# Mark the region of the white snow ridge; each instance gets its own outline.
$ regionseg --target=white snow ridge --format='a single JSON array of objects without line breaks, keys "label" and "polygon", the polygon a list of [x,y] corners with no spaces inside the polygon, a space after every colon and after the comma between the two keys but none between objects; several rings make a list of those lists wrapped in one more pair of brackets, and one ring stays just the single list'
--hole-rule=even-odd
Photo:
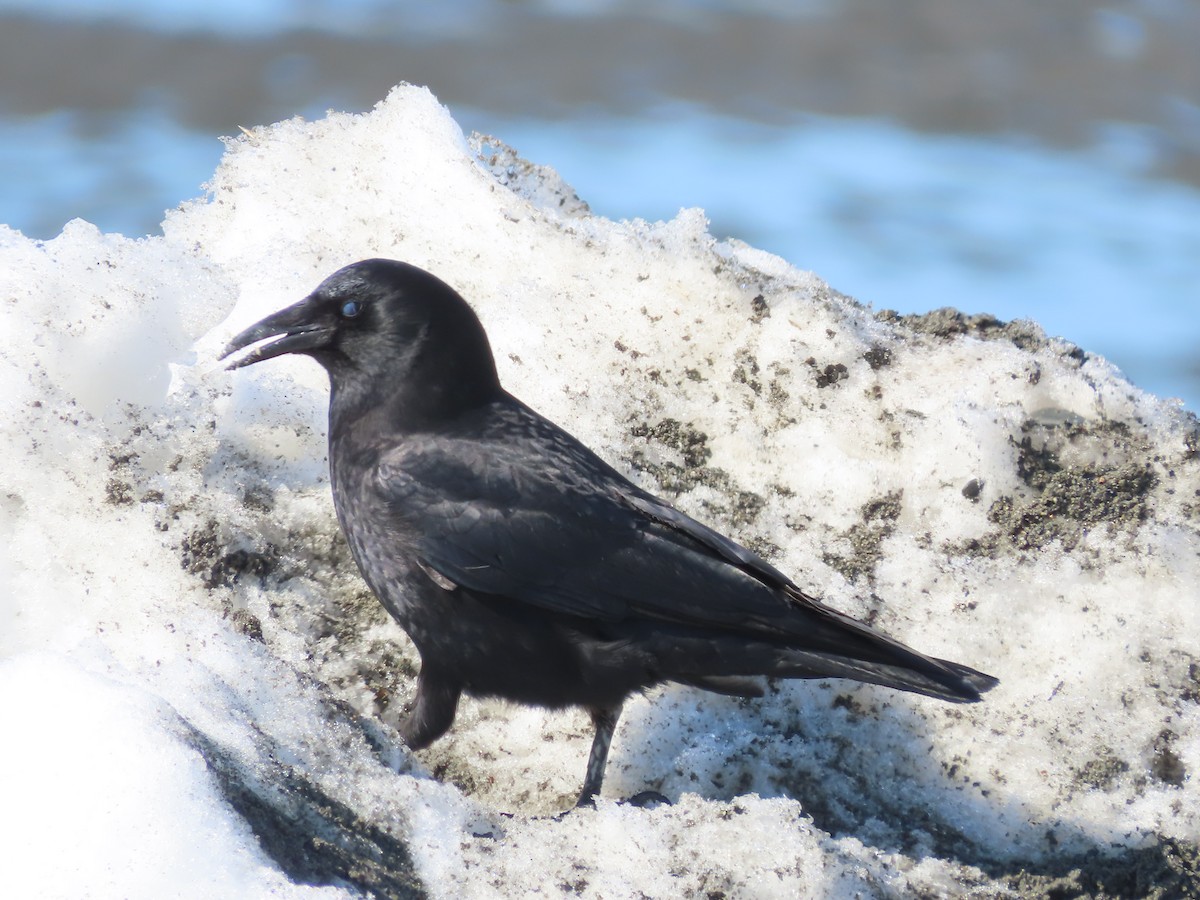
[{"label": "white snow ridge", "polygon": [[[164,237],[130,240],[77,221],[44,244],[0,229],[0,598],[0,777],[4,897],[360,896],[811,897],[1182,895],[1196,890],[1200,852],[1200,427],[1177,406],[1134,389],[1108,362],[1023,324],[946,312],[903,318],[873,312],[778,258],[710,235],[698,209],[658,223],[596,218],[551,169],[530,165],[494,138],[465,137],[427,90],[400,86],[370,114],[287,121],[233,140],[204,197],[168,214]],[[391,727],[411,690],[417,655],[360,582],[335,524],[325,469],[326,376],[308,359],[284,359],[229,375],[214,356],[236,330],[306,294],[337,267],[373,255],[407,260],[447,280],[475,306],[488,330],[505,385],[647,487],[761,552],[811,592],[918,648],[1000,677],[982,704],[959,706],[842,681],[775,683],[762,701],[741,701],[674,686],[628,703],[598,807],[555,818],[577,792],[591,733],[585,716],[466,701],[449,737],[413,757]],[[616,802],[651,787],[675,802],[649,811]]]}]

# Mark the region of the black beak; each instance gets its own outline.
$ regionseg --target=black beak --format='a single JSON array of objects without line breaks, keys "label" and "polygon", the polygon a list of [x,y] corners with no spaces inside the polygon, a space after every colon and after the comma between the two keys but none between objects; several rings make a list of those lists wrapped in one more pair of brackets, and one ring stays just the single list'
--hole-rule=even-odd
[{"label": "black beak", "polygon": [[259,346],[244,356],[230,363],[227,368],[231,370],[289,353],[305,353],[330,345],[336,330],[336,320],[320,313],[309,298],[268,316],[235,336],[224,349],[218,359],[224,359],[243,348],[272,337],[283,336],[278,340]]}]

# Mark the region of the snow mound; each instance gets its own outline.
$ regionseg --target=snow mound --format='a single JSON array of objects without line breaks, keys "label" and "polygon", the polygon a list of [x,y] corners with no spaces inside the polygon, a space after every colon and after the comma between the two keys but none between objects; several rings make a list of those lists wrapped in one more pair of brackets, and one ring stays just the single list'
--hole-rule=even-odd
[{"label": "snow mound", "polygon": [[[711,237],[702,211],[684,210],[668,223],[599,219],[550,168],[530,164],[495,138],[467,138],[427,90],[401,85],[371,113],[284,122],[233,140],[204,197],[168,214],[162,238],[130,240],[77,221],[46,243],[0,228],[0,404],[0,709],[7,738],[0,753],[7,894],[50,896],[489,896],[555,890],[589,896],[879,896],[955,894],[1055,896],[1195,890],[1200,854],[1200,427],[1177,406],[1136,390],[1106,360],[1044,335],[1037,326],[945,310],[917,318],[875,313],[773,255]],[[742,701],[671,686],[628,704],[598,808],[553,819],[578,790],[590,735],[585,716],[467,701],[450,736],[414,757],[391,727],[410,692],[418,658],[357,577],[333,518],[325,467],[326,379],[310,360],[284,359],[229,375],[213,357],[237,329],[301,297],[338,266],[375,255],[408,260],[453,284],[481,314],[507,388],[573,432],[640,483],[761,552],[813,593],[927,652],[973,665],[1002,679],[984,703],[963,707],[839,681],[775,684],[762,701]],[[644,811],[614,801],[652,787],[675,804]]]}]

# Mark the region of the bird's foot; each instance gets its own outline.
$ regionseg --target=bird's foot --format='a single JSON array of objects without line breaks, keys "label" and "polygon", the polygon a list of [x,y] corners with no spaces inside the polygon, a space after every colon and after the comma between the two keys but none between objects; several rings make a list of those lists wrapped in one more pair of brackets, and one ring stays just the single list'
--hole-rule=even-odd
[{"label": "bird's foot", "polygon": [[662,793],[654,790],[644,790],[620,802],[624,804],[644,809],[654,809],[660,806],[668,806],[672,805],[672,801]]},{"label": "bird's foot", "polygon": [[[654,790],[645,790],[626,798],[617,801],[619,805],[626,805],[643,809],[653,809],[665,805],[672,805],[672,801],[662,793]],[[574,807],[556,816],[556,820],[564,817],[575,810],[595,808],[596,795],[581,796]]]}]

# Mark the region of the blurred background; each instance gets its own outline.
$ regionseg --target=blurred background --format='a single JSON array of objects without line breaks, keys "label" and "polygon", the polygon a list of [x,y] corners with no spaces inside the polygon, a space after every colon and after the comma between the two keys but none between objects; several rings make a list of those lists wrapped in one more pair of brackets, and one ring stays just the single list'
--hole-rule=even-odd
[{"label": "blurred background", "polygon": [[0,0],[0,221],[36,239],[50,239],[75,216],[129,236],[158,233],[163,211],[201,194],[224,149],[217,137],[289,117],[371,109],[400,80],[429,86],[465,129],[495,134],[532,161],[556,167],[596,212],[609,217],[670,218],[684,205],[706,208],[714,231],[772,251],[876,308],[918,313],[942,306],[1038,321],[1050,332],[1112,359],[1137,385],[1200,407],[1200,1],[1180,0],[1097,3],[1078,0],[906,0],[445,0],[439,3],[365,0]]}]

